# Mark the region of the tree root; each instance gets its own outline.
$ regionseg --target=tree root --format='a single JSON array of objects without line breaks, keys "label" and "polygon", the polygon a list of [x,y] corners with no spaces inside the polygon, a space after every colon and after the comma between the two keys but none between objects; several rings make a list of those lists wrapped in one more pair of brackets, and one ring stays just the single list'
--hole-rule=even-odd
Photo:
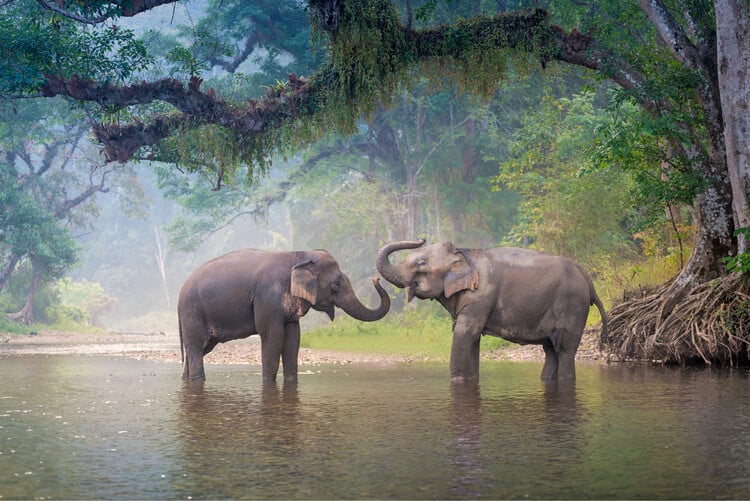
[{"label": "tree root", "polygon": [[[668,282],[650,291],[646,291],[615,306],[609,311],[609,352],[625,360],[648,360],[679,364],[700,362],[719,365],[739,365],[750,361],[750,277],[740,274],[731,274],[696,286],[687,292],[679,291],[680,298],[674,302],[674,282]],[[673,303],[666,315],[663,307],[664,303]]]},{"label": "tree root", "polygon": [[7,318],[17,323],[25,325],[30,325],[34,322],[33,313],[30,307],[25,307],[18,312],[14,313],[10,313],[6,314]]}]

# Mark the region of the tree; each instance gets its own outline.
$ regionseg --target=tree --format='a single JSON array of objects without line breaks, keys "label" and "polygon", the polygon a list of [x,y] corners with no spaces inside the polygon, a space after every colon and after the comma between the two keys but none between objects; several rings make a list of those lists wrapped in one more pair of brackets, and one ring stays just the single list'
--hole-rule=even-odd
[{"label": "tree", "polygon": [[[194,73],[186,84],[171,77],[133,83],[136,70],[146,62],[133,36],[104,23],[111,18],[135,16],[165,2],[104,2],[100,0],[55,4],[13,0],[4,3],[1,38],[12,41],[0,64],[12,78],[3,80],[3,95],[41,94],[47,96],[62,95],[116,109],[168,103],[172,110],[141,115],[129,123],[99,122],[93,129],[109,160],[126,160],[176,134],[206,126],[219,126],[244,141],[238,151],[241,160],[262,162],[281,148],[308,143],[328,127],[351,133],[359,116],[372,114],[380,104],[390,107],[404,86],[412,85],[415,68],[432,81],[451,80],[470,92],[490,96],[509,66],[568,64],[591,69],[600,78],[612,81],[622,89],[622,98],[639,104],[653,121],[649,134],[660,139],[653,160],[668,166],[668,176],[697,178],[693,195],[695,230],[693,252],[679,275],[640,303],[621,305],[612,312],[613,337],[618,350],[627,355],[723,360],[747,351],[747,332],[715,327],[725,309],[741,311],[739,303],[708,304],[716,296],[714,280],[721,280],[729,294],[747,286],[744,275],[729,275],[723,259],[747,252],[749,162],[748,158],[747,107],[750,8],[745,0],[638,0],[638,5],[619,2],[582,3],[490,16],[481,14],[447,25],[428,25],[413,17],[409,7],[403,17],[389,0],[309,0],[308,6],[316,35],[326,50],[327,59],[309,79],[290,74],[289,80],[269,89],[263,98],[238,104],[222,99]],[[33,36],[49,41],[49,56],[42,57],[27,49]],[[682,342],[684,332],[724,332],[702,340]],[[78,30],[76,22],[108,26],[99,30]],[[109,51],[90,51],[92,38]],[[43,22],[50,16],[42,8],[54,10],[53,24]],[[692,313],[705,307],[712,310],[699,318]],[[97,57],[65,58],[70,52]],[[54,38],[62,30],[67,36]]]},{"label": "tree", "polygon": [[96,215],[95,195],[109,191],[110,183],[127,174],[127,169],[104,165],[91,155],[90,147],[84,137],[88,129],[81,116],[64,103],[51,101],[31,101],[0,106],[0,126],[4,132],[0,141],[0,206],[3,210],[0,216],[0,229],[4,238],[0,242],[0,258],[3,264],[0,285],[0,292],[18,265],[27,262],[32,271],[25,302],[20,310],[10,315],[12,319],[28,325],[34,321],[33,308],[36,291],[41,283],[52,282],[64,276],[77,261],[78,248],[74,241],[73,230],[86,228],[91,216]]},{"label": "tree", "polygon": [[520,220],[513,231],[511,241],[516,244],[531,244],[538,249],[570,257],[588,266],[611,268],[614,263],[634,259],[636,252],[628,221],[636,220],[632,210],[627,210],[632,184],[631,175],[615,163],[606,161],[606,167],[600,168],[596,163],[596,149],[602,146],[594,140],[602,129],[610,122],[622,123],[624,113],[620,110],[614,116],[596,108],[595,103],[596,94],[591,92],[558,99],[545,91],[538,101],[538,106],[523,115],[521,127],[514,131],[510,154],[500,165],[500,170],[494,181],[498,187],[504,186],[514,190],[524,196],[519,208]]}]

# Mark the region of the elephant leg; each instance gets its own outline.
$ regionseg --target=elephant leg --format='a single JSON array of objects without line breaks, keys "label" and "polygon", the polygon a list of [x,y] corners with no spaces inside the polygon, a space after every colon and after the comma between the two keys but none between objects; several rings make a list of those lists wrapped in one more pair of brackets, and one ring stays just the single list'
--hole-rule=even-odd
[{"label": "elephant leg", "polygon": [[298,356],[300,341],[300,327],[298,321],[285,324],[284,340],[281,354],[282,358],[284,377],[284,381],[291,382],[297,381],[298,369]]},{"label": "elephant leg", "polygon": [[[556,380],[573,380],[576,378],[575,369],[575,356],[580,340],[581,336],[572,334],[570,330],[565,329],[555,330],[545,345],[546,360],[549,360],[551,352],[555,356]],[[553,373],[549,379],[553,379],[555,376]],[[549,343],[551,350],[546,349]],[[543,379],[545,379],[545,373],[543,369]],[[545,370],[547,365],[545,361]]]},{"label": "elephant leg", "polygon": [[551,341],[545,340],[543,347],[545,354],[545,360],[541,375],[541,379],[545,381],[553,380],[557,379],[557,375],[559,363],[558,355]]},{"label": "elephant leg", "polygon": [[464,317],[460,317],[454,322],[453,337],[450,360],[451,378],[451,382],[458,382],[475,381],[479,379],[479,360],[481,332],[483,326],[477,324],[476,322]]},{"label": "elephant leg", "polygon": [[284,325],[282,321],[274,321],[262,331],[261,338],[262,373],[263,381],[275,381],[277,376],[282,351],[284,342]]},{"label": "elephant leg", "polygon": [[208,327],[204,319],[198,316],[185,315],[181,321],[183,330],[181,342],[183,343],[185,359],[182,380],[185,381],[205,381],[205,376],[203,358],[204,351],[203,350],[209,338]]},{"label": "elephant leg", "polygon": [[558,380],[572,380],[576,379],[575,364],[575,350],[567,350],[558,354],[559,363]]},{"label": "elephant leg", "polygon": [[204,381],[205,377],[202,347],[198,346],[194,343],[187,343],[184,345],[185,351],[185,360],[182,378],[182,380],[187,382],[192,381]]},{"label": "elephant leg", "polygon": [[217,338],[213,337],[209,337],[209,338],[206,344],[204,345],[203,350],[203,355],[205,355],[211,352],[218,343],[219,342]]}]

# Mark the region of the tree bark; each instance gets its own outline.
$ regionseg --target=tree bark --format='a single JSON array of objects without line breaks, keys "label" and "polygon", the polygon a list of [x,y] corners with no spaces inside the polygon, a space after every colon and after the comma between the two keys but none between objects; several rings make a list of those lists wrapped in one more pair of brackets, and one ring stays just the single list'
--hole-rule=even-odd
[{"label": "tree bark", "polygon": [[20,260],[20,256],[13,254],[9,258],[8,262],[5,268],[0,275],[0,292],[2,292],[10,277],[14,271],[16,266]]},{"label": "tree bark", "polygon": [[39,274],[34,270],[32,280],[29,289],[24,307],[19,312],[8,314],[8,318],[24,325],[30,325],[34,323],[33,307],[34,303],[35,293],[41,278]]},{"label": "tree bark", "polygon": [[[718,77],[720,91],[727,169],[732,188],[732,196],[735,221],[738,229],[750,227],[750,216],[748,212],[748,189],[750,185],[750,81],[750,9],[746,0],[714,0],[716,18]],[[746,252],[748,248],[745,235],[740,234],[738,238],[738,252]]]}]

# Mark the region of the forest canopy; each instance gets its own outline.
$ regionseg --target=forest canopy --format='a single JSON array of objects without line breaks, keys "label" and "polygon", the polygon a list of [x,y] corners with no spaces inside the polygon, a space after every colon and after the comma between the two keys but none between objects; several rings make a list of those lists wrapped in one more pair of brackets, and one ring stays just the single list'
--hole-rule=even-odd
[{"label": "forest canopy", "polygon": [[[265,2],[210,1],[201,6],[208,15],[169,33],[136,30],[138,20],[160,7],[175,7],[175,1],[88,1],[6,0],[0,4],[0,97],[9,114],[25,107],[28,99],[73,103],[89,125],[105,156],[95,172],[108,172],[121,162],[150,160],[179,166],[161,173],[163,186],[193,208],[205,229],[238,212],[258,213],[281,198],[312,214],[328,202],[300,196],[316,188],[284,180],[248,194],[237,182],[273,178],[271,160],[308,152],[293,177],[325,172],[333,150],[347,152],[355,177],[338,181],[355,192],[359,182],[387,179],[380,190],[360,191],[360,219],[370,204],[387,206],[388,218],[368,224],[369,237],[377,241],[418,236],[426,226],[434,237],[468,235],[467,228],[503,228],[476,238],[478,246],[509,240],[585,258],[585,246],[569,235],[555,235],[555,221],[570,220],[583,211],[569,200],[597,200],[600,175],[613,192],[633,194],[637,203],[620,198],[616,205],[636,207],[630,211],[599,211],[602,223],[584,241],[603,235],[609,256],[629,254],[634,244],[644,246],[648,216],[667,222],[686,254],[677,276],[612,308],[612,349],[625,357],[718,361],[747,359],[747,248],[750,129],[748,109],[750,50],[748,3],[744,0],[670,0],[626,2],[392,2],[388,0],[325,0]],[[181,175],[209,177],[222,202],[173,179]],[[39,256],[38,250],[16,251],[6,247],[4,277],[26,256]],[[511,102],[524,102],[533,112],[520,117],[507,110]],[[15,170],[21,155],[5,147],[8,168]],[[91,176],[88,191],[103,191],[105,178]],[[513,194],[493,199],[479,185]],[[348,248],[364,262],[368,254],[354,243]],[[478,212],[450,210],[466,203],[477,204]]]}]

